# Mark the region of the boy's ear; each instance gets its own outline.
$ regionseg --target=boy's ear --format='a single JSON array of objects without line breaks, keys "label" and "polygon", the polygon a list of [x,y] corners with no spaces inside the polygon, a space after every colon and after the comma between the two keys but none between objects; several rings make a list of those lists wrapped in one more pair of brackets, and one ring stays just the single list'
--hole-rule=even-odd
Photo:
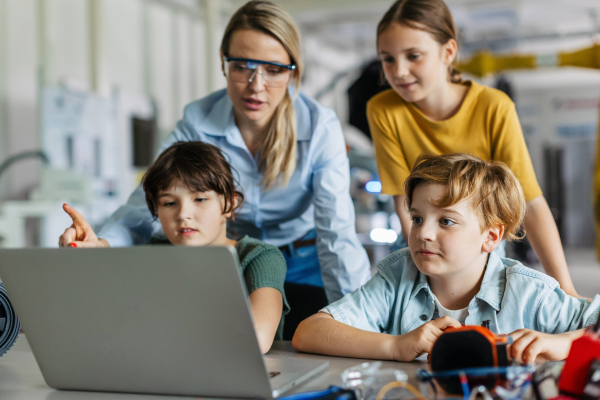
[{"label": "boy's ear", "polygon": [[233,215],[233,214],[238,207],[239,203],[239,196],[236,194],[234,194],[232,201],[233,201],[232,210],[234,210],[230,213]]},{"label": "boy's ear", "polygon": [[494,251],[498,247],[502,240],[505,229],[503,225],[498,225],[487,229],[484,231],[485,235],[485,239],[482,245],[482,251],[486,253],[490,253]]},{"label": "boy's ear", "polygon": [[228,220],[233,218],[234,213],[237,209],[239,200],[238,195],[234,195],[233,199],[232,200],[233,203],[230,212],[224,214],[227,219]]}]

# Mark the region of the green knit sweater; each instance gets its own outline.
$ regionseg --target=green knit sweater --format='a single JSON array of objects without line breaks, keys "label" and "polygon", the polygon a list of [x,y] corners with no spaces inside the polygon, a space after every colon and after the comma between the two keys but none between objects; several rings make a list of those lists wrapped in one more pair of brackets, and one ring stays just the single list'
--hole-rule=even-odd
[{"label": "green knit sweater", "polygon": [[[267,287],[271,287],[277,289],[282,294],[283,306],[282,314],[275,338],[275,340],[283,340],[283,326],[284,316],[289,312],[290,308],[285,295],[284,288],[284,282],[287,270],[285,260],[282,254],[276,246],[265,243],[257,239],[246,236],[237,242],[236,247],[243,275],[246,285],[249,294],[260,288]],[[166,238],[162,238],[152,237],[148,244],[171,244]]]}]

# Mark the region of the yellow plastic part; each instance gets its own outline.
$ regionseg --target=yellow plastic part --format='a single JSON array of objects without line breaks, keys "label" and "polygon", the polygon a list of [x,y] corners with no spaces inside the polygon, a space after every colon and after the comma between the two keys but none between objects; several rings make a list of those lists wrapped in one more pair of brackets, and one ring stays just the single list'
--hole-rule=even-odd
[{"label": "yellow plastic part", "polygon": [[489,74],[507,70],[522,69],[534,69],[545,65],[572,66],[600,69],[600,43],[593,46],[572,52],[565,52],[559,53],[555,56],[550,56],[550,60],[557,59],[548,63],[548,57],[540,57],[533,55],[494,55],[487,51],[482,51],[475,54],[471,59],[456,66],[456,70],[468,72],[479,77]]},{"label": "yellow plastic part", "polygon": [[415,387],[408,383],[400,381],[396,381],[389,383],[383,387],[381,389],[376,396],[376,400],[382,400],[387,392],[395,388],[401,387],[406,389],[410,391],[417,399],[422,400],[427,400]]},{"label": "yellow plastic part", "polygon": [[589,68],[600,69],[600,44],[596,44],[590,47],[582,49],[574,52],[568,52],[559,53],[558,59],[558,64],[561,66],[575,66]]},{"label": "yellow plastic part", "polygon": [[466,62],[458,64],[456,70],[468,72],[477,76],[484,76],[488,74],[513,69],[532,69],[537,67],[536,55],[494,55],[486,51],[483,51],[478,53],[472,58]]}]

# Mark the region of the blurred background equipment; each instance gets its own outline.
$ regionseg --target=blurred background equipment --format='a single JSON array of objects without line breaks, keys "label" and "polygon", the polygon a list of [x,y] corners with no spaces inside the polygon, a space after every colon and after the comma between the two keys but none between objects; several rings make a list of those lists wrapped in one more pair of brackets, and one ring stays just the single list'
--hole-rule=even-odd
[{"label": "blurred background equipment", "polygon": [[381,64],[379,60],[375,60],[368,63],[359,77],[348,89],[349,118],[348,122],[352,125],[359,129],[371,139],[371,136],[366,114],[366,108],[368,100],[375,95],[383,91],[391,88],[385,79],[381,68]]},{"label": "blurred background equipment", "polygon": [[[244,0],[0,0],[0,161],[24,152],[41,151],[48,156],[48,165],[39,158],[22,159],[0,176],[0,246],[56,246],[58,235],[71,223],[60,207],[62,202],[71,201],[96,228],[128,197],[161,143],[180,119],[185,105],[225,86],[218,49],[226,22]],[[596,0],[502,0],[491,2],[472,0],[447,0],[460,34],[460,68],[465,78],[505,90],[515,102],[536,174],[558,224],[569,264],[586,265],[571,272],[574,278],[600,271],[593,257],[597,239],[594,209],[600,209],[600,194],[593,189],[600,101],[600,3]],[[381,77],[376,48],[376,27],[392,0],[273,0],[291,13],[301,30],[306,70],[301,89],[335,111],[342,122],[351,166],[351,192],[355,202],[357,230],[374,263],[389,253],[390,241],[401,232],[391,196],[382,195],[366,118],[367,99],[388,87]],[[581,294],[598,292],[597,280],[583,279]],[[535,264],[534,253],[526,247],[511,254]]]},{"label": "blurred background equipment", "polygon": [[[534,164],[538,164],[536,170],[539,171],[539,157],[532,149],[543,147],[543,176],[538,176],[557,223],[564,244],[568,246],[592,246],[596,243],[595,226],[600,222],[600,215],[596,214],[596,225],[594,219],[592,200],[598,198],[600,187],[596,183],[592,191],[593,172],[590,167],[598,156],[594,154],[596,138],[598,113],[600,109],[598,78],[591,76],[578,82],[565,82],[547,81],[524,90],[525,100],[512,98],[522,110],[525,102],[529,102],[529,112],[519,112]],[[469,60],[457,65],[460,70],[471,73],[481,78],[494,73],[503,73],[510,70],[531,69],[553,67],[580,67],[600,70],[600,44],[595,44],[589,47],[574,51],[564,51],[553,54],[531,55],[522,54],[494,55],[485,51],[479,51]],[[539,112],[540,105],[549,100],[551,112]],[[500,88],[510,88],[510,82],[503,74]],[[543,92],[543,98],[538,97],[534,100],[530,98],[533,91]],[[553,124],[552,130],[547,129],[548,122]],[[536,138],[541,131],[545,138]],[[572,90],[572,96],[564,96]],[[593,90],[589,89],[590,84],[594,86]],[[596,175],[600,174],[596,168]]]}]

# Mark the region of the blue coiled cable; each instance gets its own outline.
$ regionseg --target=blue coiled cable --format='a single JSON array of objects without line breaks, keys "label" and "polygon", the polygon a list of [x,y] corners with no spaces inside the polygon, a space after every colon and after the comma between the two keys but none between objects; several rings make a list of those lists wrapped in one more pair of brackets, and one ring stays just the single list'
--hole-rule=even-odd
[{"label": "blue coiled cable", "polygon": [[[16,341],[20,331],[20,324],[18,319],[11,304],[3,284],[0,282],[0,356],[3,356],[13,345]],[[2,316],[2,308],[4,312]]]}]

